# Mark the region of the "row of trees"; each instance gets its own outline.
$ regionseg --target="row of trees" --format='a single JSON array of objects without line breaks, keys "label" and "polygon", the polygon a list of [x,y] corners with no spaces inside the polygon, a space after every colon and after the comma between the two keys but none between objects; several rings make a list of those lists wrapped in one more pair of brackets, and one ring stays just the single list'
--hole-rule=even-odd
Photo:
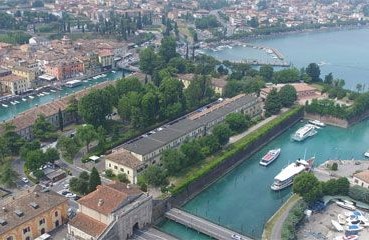
[{"label": "row of trees", "polygon": [[321,182],[315,177],[313,173],[308,173],[306,172],[299,175],[294,179],[293,186],[293,192],[298,194],[309,204],[311,204],[318,200],[322,197],[326,195],[334,196],[337,195],[344,195],[342,196],[348,195],[350,186],[348,179],[344,177],[336,179],[331,179],[326,182]]},{"label": "row of trees", "polygon": [[265,115],[268,116],[272,115],[277,114],[279,113],[282,107],[291,107],[297,99],[297,94],[295,88],[291,85],[286,84],[288,85],[283,86],[278,92],[277,89],[273,88],[266,98],[265,105],[264,107],[266,111]]}]

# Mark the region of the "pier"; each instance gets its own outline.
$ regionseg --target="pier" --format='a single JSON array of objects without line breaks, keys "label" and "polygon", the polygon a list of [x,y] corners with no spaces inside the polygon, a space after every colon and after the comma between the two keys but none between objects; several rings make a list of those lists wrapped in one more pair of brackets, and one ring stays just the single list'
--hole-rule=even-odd
[{"label": "pier", "polygon": [[165,217],[176,222],[198,231],[211,237],[216,239],[223,240],[227,240],[232,239],[232,236],[238,236],[238,239],[247,240],[251,240],[251,238],[242,235],[236,232],[221,226],[199,217],[193,215],[184,211],[180,210],[176,208],[172,208],[172,209],[165,213]]},{"label": "pier", "polygon": [[252,59],[244,59],[246,60],[234,61],[232,62],[237,63],[245,63],[253,66],[268,65],[278,67],[290,67],[291,65],[291,64],[285,61],[267,61]]}]

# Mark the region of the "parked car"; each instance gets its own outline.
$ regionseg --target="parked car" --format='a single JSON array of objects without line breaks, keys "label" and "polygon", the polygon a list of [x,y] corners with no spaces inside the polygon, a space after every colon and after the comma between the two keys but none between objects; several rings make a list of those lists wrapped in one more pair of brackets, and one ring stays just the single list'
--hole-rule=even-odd
[{"label": "parked car", "polygon": [[24,183],[28,183],[30,181],[25,177],[23,177],[22,180]]},{"label": "parked car", "polygon": [[63,185],[64,189],[68,189],[69,188],[69,184],[68,183]]},{"label": "parked car", "polygon": [[68,194],[70,194],[70,192],[65,190],[64,190],[60,193],[65,196]]},{"label": "parked car", "polygon": [[76,194],[72,193],[67,193],[65,196],[68,198],[75,198],[76,196]]}]

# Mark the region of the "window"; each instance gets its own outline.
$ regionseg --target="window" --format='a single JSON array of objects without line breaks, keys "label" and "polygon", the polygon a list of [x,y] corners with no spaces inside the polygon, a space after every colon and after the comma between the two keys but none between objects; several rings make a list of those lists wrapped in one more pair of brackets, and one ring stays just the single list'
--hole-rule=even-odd
[{"label": "window", "polygon": [[124,172],[124,169],[122,168],[120,168],[120,171]]},{"label": "window", "polygon": [[27,227],[23,229],[23,234],[27,234],[25,233],[30,232],[30,227]]},{"label": "window", "polygon": [[111,167],[111,164],[109,162],[109,167]]},{"label": "window", "polygon": [[14,240],[13,236],[10,236],[5,239],[7,240]]},{"label": "window", "polygon": [[118,166],[114,166],[114,169],[118,169]]},{"label": "window", "polygon": [[45,223],[45,219],[44,218],[39,221],[39,225],[41,225]]},{"label": "window", "polygon": [[58,211],[56,211],[54,215],[56,216],[54,217],[58,217]]},{"label": "window", "polygon": [[127,174],[129,174],[129,171],[127,171]]}]

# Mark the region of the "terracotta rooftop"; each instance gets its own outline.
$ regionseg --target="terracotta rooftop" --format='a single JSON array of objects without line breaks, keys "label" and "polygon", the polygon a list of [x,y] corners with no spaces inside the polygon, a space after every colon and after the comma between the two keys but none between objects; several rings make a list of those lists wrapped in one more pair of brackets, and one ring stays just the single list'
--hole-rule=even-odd
[{"label": "terracotta rooftop", "polygon": [[69,224],[74,227],[93,237],[97,237],[102,234],[102,232],[106,229],[107,225],[88,216],[82,213],[78,213],[73,219],[69,221]]},{"label": "terracotta rooftop", "polygon": [[115,211],[121,204],[131,196],[137,196],[143,193],[142,191],[135,187],[131,186],[119,182],[115,182],[107,185],[99,185],[96,190],[78,200],[79,203],[84,206],[105,215],[108,215]]},{"label": "terracotta rooftop", "polygon": [[367,183],[369,183],[369,170],[367,170],[357,173],[356,173],[352,176],[355,177]]},{"label": "terracotta rooftop", "polygon": [[105,159],[109,160],[118,164],[126,166],[132,168],[130,169],[135,169],[143,163],[134,156],[128,151],[124,149],[120,149],[116,151],[106,156],[105,155]]},{"label": "terracotta rooftop", "polygon": [[24,223],[45,212],[49,211],[53,208],[68,201],[68,199],[52,191],[43,192],[41,186],[37,185],[31,189],[29,193],[26,194],[21,197],[10,202],[0,206],[1,210],[0,219],[7,223],[4,225],[0,225],[0,235]]}]

